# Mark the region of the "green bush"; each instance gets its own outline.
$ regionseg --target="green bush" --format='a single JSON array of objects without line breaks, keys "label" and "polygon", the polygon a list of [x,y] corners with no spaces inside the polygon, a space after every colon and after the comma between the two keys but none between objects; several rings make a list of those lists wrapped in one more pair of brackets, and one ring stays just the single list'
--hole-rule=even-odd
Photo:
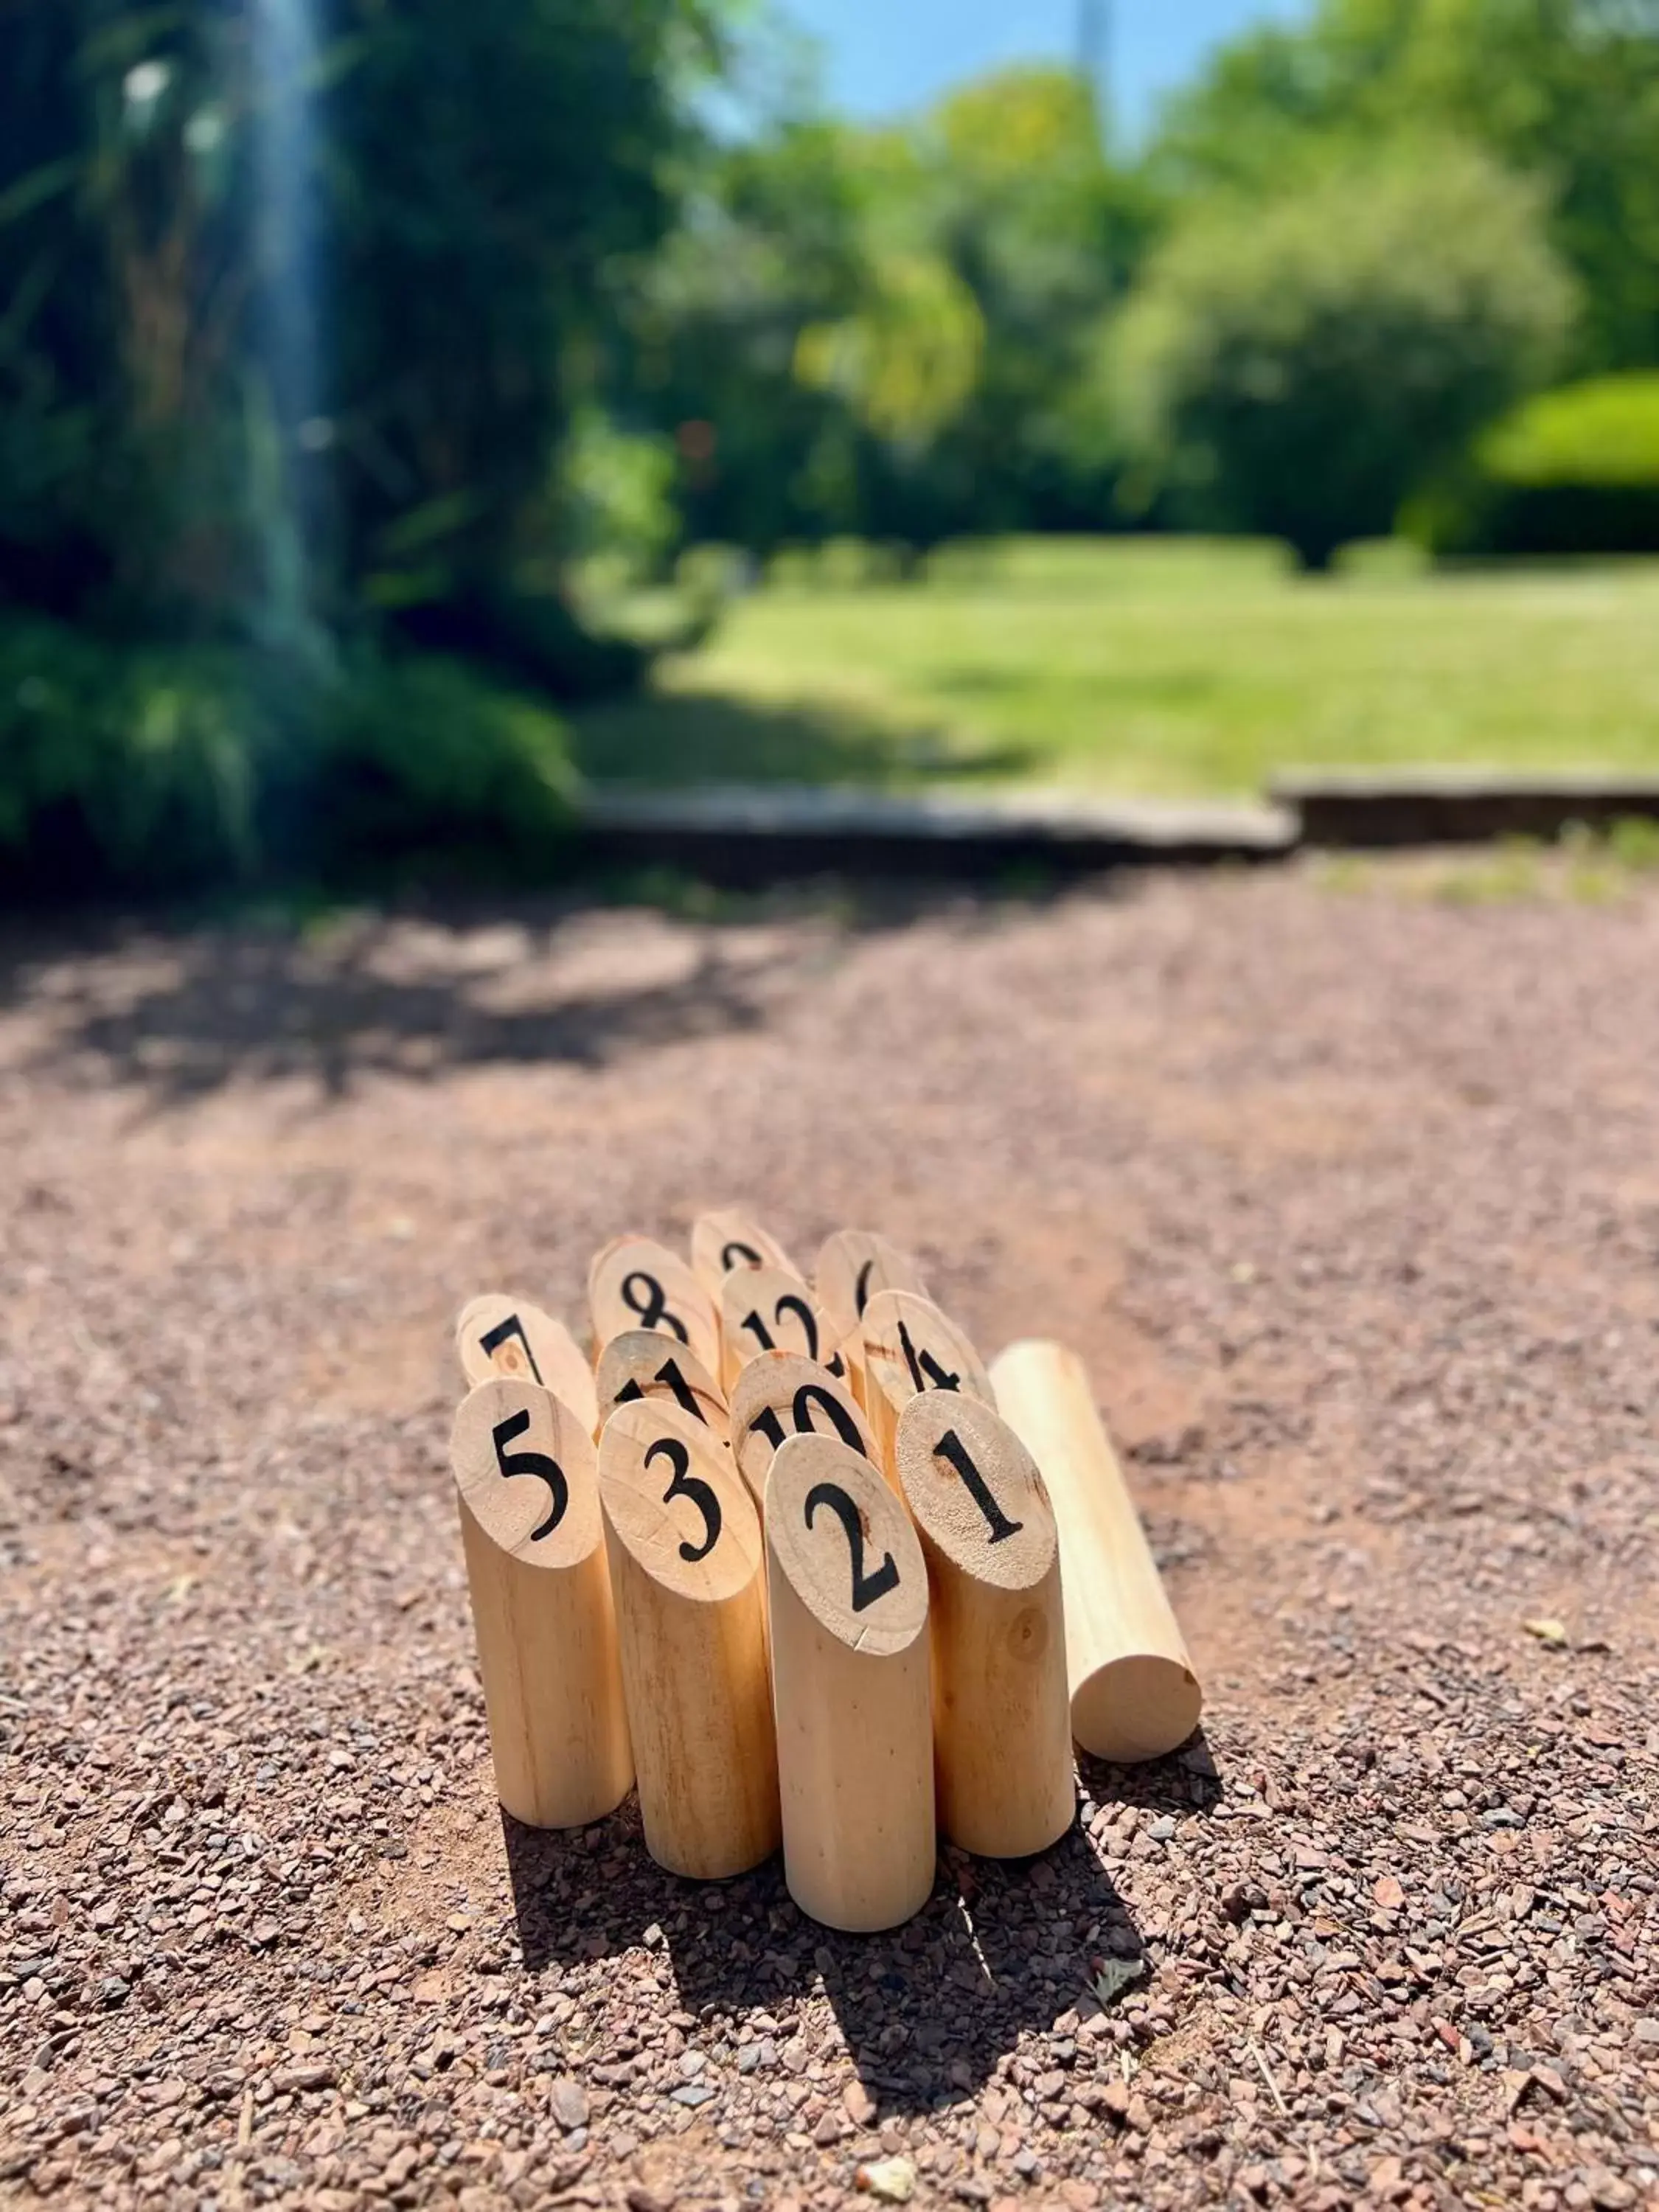
[{"label": "green bush", "polygon": [[1659,373],[1628,373],[1568,386],[1528,401],[1479,439],[1468,464],[1422,501],[1411,518],[1413,529],[1438,553],[1546,554],[1659,552]]},{"label": "green bush", "polygon": [[0,885],[16,893],[56,892],[95,886],[175,890],[293,872],[326,876],[448,843],[478,846],[510,862],[544,851],[567,819],[574,781],[559,723],[542,708],[439,659],[386,659],[365,652],[327,665],[218,647],[117,644],[39,617],[0,623]]},{"label": "green bush", "polygon": [[1540,194],[1467,146],[1412,141],[1374,150],[1339,152],[1266,202],[1242,198],[1204,206],[1162,252],[1124,317],[1116,349],[1121,404],[1144,500],[1167,492],[1194,520],[1284,538],[1309,568],[1324,568],[1344,541],[1389,533],[1405,496],[1546,374],[1571,321],[1572,289],[1542,234]]}]

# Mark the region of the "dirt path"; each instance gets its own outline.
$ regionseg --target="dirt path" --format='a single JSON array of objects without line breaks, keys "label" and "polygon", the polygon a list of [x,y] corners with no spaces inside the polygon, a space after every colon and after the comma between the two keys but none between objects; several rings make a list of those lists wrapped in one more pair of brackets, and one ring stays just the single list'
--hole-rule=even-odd
[{"label": "dirt path", "polygon": [[[1507,2204],[1623,2212],[1659,2186],[1659,897],[1458,910],[1380,876],[1358,896],[1295,878],[1162,881],[1040,906],[756,915],[716,924],[611,912],[343,925],[320,934],[0,938],[0,2199],[235,2205],[845,2203],[861,2160],[908,2160],[919,2203]],[[490,1790],[447,1481],[448,1316],[468,1292],[498,1283],[574,1308],[589,1249],[623,1224],[679,1235],[702,1203],[747,1201],[799,1252],[848,1220],[909,1243],[986,1353],[1025,1332],[1066,1336],[1097,1374],[1210,1692],[1205,1741],[1155,1769],[1085,1771],[1080,1828],[1030,1866],[947,1860],[925,1915],[892,1939],[834,1938],[795,1914],[775,1869],[709,1890],[657,1874],[628,1814],[581,1837],[504,1836]],[[1104,2011],[1089,1989],[1103,1960],[1144,1968]]]}]

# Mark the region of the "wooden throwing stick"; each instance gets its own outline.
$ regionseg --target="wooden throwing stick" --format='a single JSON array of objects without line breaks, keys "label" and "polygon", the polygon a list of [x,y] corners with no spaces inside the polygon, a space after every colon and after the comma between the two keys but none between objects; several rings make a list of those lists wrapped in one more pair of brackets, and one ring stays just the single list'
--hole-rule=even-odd
[{"label": "wooden throwing stick", "polygon": [[969,1851],[994,1857],[1025,1856],[1047,1848],[1069,1828],[1076,1804],[1058,1542],[1052,1509],[1034,1460],[999,1414],[974,1398],[930,1389],[913,1396],[896,1425],[896,1460],[902,1490],[914,1518],[928,1571],[935,1765],[939,1826],[951,1840]]},{"label": "wooden throwing stick", "polygon": [[658,1331],[633,1329],[612,1339],[601,1352],[595,1382],[602,1423],[621,1405],[648,1398],[664,1400],[705,1423],[722,1443],[728,1440],[728,1412],[726,1399],[701,1361],[687,1347],[665,1342]]},{"label": "wooden throwing stick", "polygon": [[775,1849],[781,1835],[776,1750],[767,1668],[759,1518],[729,1454],[702,1420],[657,1398],[623,1404],[606,1421],[599,1447],[599,1484],[617,1607],[623,1680],[634,1741],[645,1844],[655,1860],[673,1874],[706,1879],[735,1875],[757,1864]]},{"label": "wooden throwing stick", "polygon": [[743,1369],[754,1358],[770,1350],[791,1351],[828,1367],[832,1375],[843,1376],[844,1365],[830,1339],[831,1332],[805,1282],[788,1270],[765,1266],[733,1270],[724,1279],[720,1297],[721,1334],[724,1349],[723,1383],[729,1397]]},{"label": "wooden throwing stick", "polygon": [[725,1276],[738,1268],[768,1266],[794,1273],[794,1264],[779,1242],[750,1217],[735,1208],[708,1211],[697,1217],[692,1227],[690,1249],[692,1268],[713,1299],[718,1302]]},{"label": "wooden throwing stick", "polygon": [[732,1391],[730,1413],[732,1448],[739,1469],[758,1508],[764,1513],[767,1481],[776,1451],[790,1434],[831,1434],[874,1463],[875,1446],[868,1425],[844,1382],[817,1364],[796,1354],[775,1350],[762,1353],[744,1368]]},{"label": "wooden throwing stick", "polygon": [[718,1376],[720,1367],[720,1329],[716,1307],[684,1260],[658,1242],[631,1234],[612,1240],[596,1253],[589,1268],[588,1293],[596,1345],[602,1351],[613,1337],[630,1330],[648,1329],[669,1335],[690,1350],[711,1376]]},{"label": "wooden throwing stick", "polygon": [[900,1486],[896,1457],[896,1435],[898,1419],[913,1396],[929,1389],[967,1395],[994,1408],[996,1401],[988,1375],[969,1339],[941,1310],[915,1292],[888,1290],[871,1298],[860,1324],[860,1337],[866,1389],[865,1407],[878,1450],[878,1466],[896,1490]]},{"label": "wooden throwing stick", "polygon": [[776,1450],[768,1485],[766,1542],[786,1883],[797,1905],[831,1928],[856,1931],[892,1928],[920,1909],[932,1890],[936,1854],[926,1571],[917,1538],[898,1500],[867,1459],[837,1439],[815,1434],[791,1437]]},{"label": "wooden throwing stick", "polygon": [[991,1370],[1001,1413],[1040,1468],[1055,1513],[1060,1554],[1073,1734],[1083,1748],[1105,1759],[1129,1762],[1161,1756],[1177,1747],[1199,1723],[1201,1690],[1127,1488],[1096,1407],[1086,1370],[1075,1354],[1056,1343],[1027,1340],[1009,1346]]},{"label": "wooden throwing stick", "polygon": [[603,1534],[593,1444],[580,1418],[533,1380],[499,1376],[477,1385],[459,1407],[452,1436],[451,1452],[497,1791],[504,1809],[527,1826],[578,1826],[611,1812],[634,1779],[611,1584]]},{"label": "wooden throwing stick", "polygon": [[489,1292],[471,1299],[462,1310],[456,1325],[456,1348],[465,1381],[472,1388],[496,1375],[523,1377],[541,1384],[585,1422],[591,1439],[599,1425],[592,1366],[565,1324],[529,1302]]}]

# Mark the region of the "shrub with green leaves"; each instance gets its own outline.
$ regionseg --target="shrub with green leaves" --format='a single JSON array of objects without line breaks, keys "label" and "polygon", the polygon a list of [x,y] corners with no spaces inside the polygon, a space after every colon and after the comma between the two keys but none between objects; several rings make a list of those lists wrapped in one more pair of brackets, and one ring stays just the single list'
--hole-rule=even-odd
[{"label": "shrub with green leaves", "polygon": [[1632,372],[1570,386],[1527,402],[1478,439],[1468,463],[1421,501],[1410,518],[1413,530],[1438,553],[1542,554],[1659,552],[1659,373]]},{"label": "shrub with green leaves", "polygon": [[471,846],[508,866],[544,857],[568,820],[574,779],[560,723],[542,705],[440,658],[390,659],[363,651],[327,664],[213,647],[118,644],[40,617],[0,623],[0,889],[29,893],[102,886],[177,889],[286,872],[325,877],[446,846]]},{"label": "shrub with green leaves", "polygon": [[1235,196],[1201,206],[1162,250],[1126,314],[1115,349],[1121,401],[1144,497],[1165,490],[1197,521],[1283,537],[1308,568],[1324,568],[1343,542],[1388,532],[1412,489],[1466,447],[1471,436],[1546,377],[1571,323],[1573,288],[1543,235],[1540,194],[1466,145],[1414,140],[1329,156],[1266,202]]}]

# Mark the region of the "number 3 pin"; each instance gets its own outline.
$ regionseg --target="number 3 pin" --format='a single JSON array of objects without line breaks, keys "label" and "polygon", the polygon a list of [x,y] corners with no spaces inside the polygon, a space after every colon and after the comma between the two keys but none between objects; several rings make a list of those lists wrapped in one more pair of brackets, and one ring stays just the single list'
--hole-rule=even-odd
[{"label": "number 3 pin", "polygon": [[758,1515],[728,1450],[703,1419],[659,1397],[622,1402],[605,1422],[599,1451],[599,1478],[616,1600],[623,1690],[633,1735],[643,1830],[650,1854],[672,1873],[704,1879],[736,1875],[768,1856],[780,1840],[776,1758],[767,1672]]}]

